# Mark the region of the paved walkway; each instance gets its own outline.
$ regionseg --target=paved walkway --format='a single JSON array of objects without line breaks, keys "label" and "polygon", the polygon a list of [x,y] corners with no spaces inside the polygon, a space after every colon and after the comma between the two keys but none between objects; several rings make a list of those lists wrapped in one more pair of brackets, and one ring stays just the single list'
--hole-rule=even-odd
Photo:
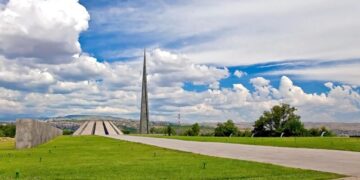
[{"label": "paved walkway", "polygon": [[119,135],[117,136],[105,136],[107,137],[134,142],[183,151],[213,156],[236,159],[253,161],[262,162],[297,168],[316,170],[320,171],[337,173],[360,178],[360,152],[355,152],[331,150],[310,149],[302,148],[293,148],[279,147],[261,146],[224,143],[187,141],[171,139],[134,136]]}]

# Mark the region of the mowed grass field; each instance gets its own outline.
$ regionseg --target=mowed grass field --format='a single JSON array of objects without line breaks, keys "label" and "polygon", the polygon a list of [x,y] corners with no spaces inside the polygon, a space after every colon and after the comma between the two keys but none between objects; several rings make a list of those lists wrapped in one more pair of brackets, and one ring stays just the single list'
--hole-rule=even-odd
[{"label": "mowed grass field", "polygon": [[7,150],[14,149],[15,147],[15,143],[13,138],[10,138],[0,137],[0,150]]},{"label": "mowed grass field", "polygon": [[290,147],[313,148],[320,149],[343,150],[360,152],[360,138],[336,137],[282,137],[284,138],[276,137],[253,137],[255,138],[247,137],[218,137],[196,136],[176,136],[154,135],[148,135],[152,137],[167,138],[175,139],[192,141],[213,142],[236,143],[240,144],[261,145],[269,146]]},{"label": "mowed grass field", "polygon": [[314,171],[289,168],[274,165],[252,162],[220,158],[206,156],[171,150],[145,145],[96,136],[81,136],[77,137],[67,136],[61,136],[47,143],[31,149],[19,150],[0,150],[0,179],[7,179],[16,178],[16,171],[21,179],[242,179],[242,178],[255,179],[332,179],[341,177],[341,175]]}]

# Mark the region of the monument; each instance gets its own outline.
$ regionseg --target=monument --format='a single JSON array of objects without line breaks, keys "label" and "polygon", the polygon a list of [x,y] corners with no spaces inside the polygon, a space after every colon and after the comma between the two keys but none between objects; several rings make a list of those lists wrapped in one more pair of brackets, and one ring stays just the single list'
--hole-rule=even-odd
[{"label": "monument", "polygon": [[106,120],[87,120],[89,121],[85,121],[73,134],[74,136],[83,135],[123,135],[123,132],[119,129],[116,126],[112,121]]},{"label": "monument", "polygon": [[142,86],[141,105],[140,122],[139,134],[148,134],[149,132],[149,115],[148,102],[147,85],[147,81],[146,62],[146,51],[144,48],[144,58],[143,67]]},{"label": "monument", "polygon": [[54,138],[63,134],[62,130],[52,126],[48,123],[40,121],[38,121],[30,119],[20,119],[16,120],[16,135],[15,139],[16,143],[16,149],[30,148],[46,142]]}]

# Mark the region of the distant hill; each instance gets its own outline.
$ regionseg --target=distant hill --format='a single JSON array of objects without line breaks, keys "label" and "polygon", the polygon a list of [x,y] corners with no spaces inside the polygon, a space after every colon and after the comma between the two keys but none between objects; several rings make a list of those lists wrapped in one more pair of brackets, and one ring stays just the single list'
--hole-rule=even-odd
[{"label": "distant hill", "polygon": [[129,120],[131,121],[133,119],[128,119],[117,117],[110,116],[92,115],[69,115],[65,116],[56,117],[46,118],[41,119],[43,120],[49,121],[53,121],[72,120],[76,121],[91,120],[115,120],[113,121],[122,120]]},{"label": "distant hill", "polygon": [[[130,131],[130,132],[134,132],[138,129],[139,125],[139,120],[122,118],[120,117],[109,116],[93,115],[67,115],[67,116],[44,118],[36,118],[39,120],[46,121],[52,123],[53,125],[62,129],[69,129],[76,130],[84,121],[89,120],[110,120],[114,122],[114,124],[123,130],[126,129]],[[360,136],[360,123],[350,123],[328,122],[304,122],[305,127],[309,129],[310,128],[319,128],[324,126],[339,135],[343,135]],[[247,129],[252,130],[254,122],[236,122],[237,127],[241,130],[245,130]],[[150,121],[150,127],[155,127],[167,126],[168,124],[172,124],[178,126],[178,125],[168,121]],[[199,124],[204,128],[210,130],[215,128],[218,122],[203,122]],[[184,128],[188,128],[191,123],[183,123],[179,126],[184,126]],[[12,122],[1,122],[6,124],[9,123],[14,123]]]}]

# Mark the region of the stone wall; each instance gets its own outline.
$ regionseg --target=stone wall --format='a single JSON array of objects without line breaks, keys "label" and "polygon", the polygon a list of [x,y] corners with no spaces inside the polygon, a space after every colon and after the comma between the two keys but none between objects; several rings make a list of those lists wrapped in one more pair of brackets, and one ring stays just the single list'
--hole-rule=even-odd
[{"label": "stone wall", "polygon": [[35,146],[46,142],[58,136],[62,135],[62,130],[54,127],[49,124],[50,123],[42,122],[30,119],[22,119],[16,121],[16,148],[19,149],[26,148],[30,148]]}]

